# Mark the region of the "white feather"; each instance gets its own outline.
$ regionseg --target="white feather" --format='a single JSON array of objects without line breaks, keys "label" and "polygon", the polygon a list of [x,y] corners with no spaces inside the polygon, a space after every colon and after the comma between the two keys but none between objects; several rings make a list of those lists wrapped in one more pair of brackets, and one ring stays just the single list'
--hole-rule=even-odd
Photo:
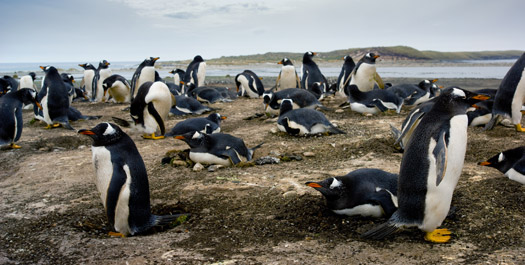
[{"label": "white feather", "polygon": [[521,78],[517,85],[516,90],[513,97],[511,107],[511,115],[513,124],[516,125],[521,123],[522,116],[521,109],[525,100],[525,68],[522,73]]},{"label": "white feather", "polygon": [[376,66],[372,64],[365,63],[361,63],[357,71],[352,77],[351,82],[350,80],[350,85],[355,84],[358,86],[359,90],[364,92],[373,90],[375,82],[374,76],[376,72]]},{"label": "white feather", "polygon": [[512,168],[506,172],[505,175],[510,179],[525,185],[525,176],[522,174],[518,172]]},{"label": "white feather", "polygon": [[279,82],[279,87],[280,89],[293,88],[297,87],[297,83],[295,67],[292,65],[288,65],[286,66],[282,66],[281,73],[281,78]]},{"label": "white feather", "polygon": [[131,234],[131,230],[128,222],[129,214],[129,200],[131,192],[130,190],[131,178],[131,174],[128,165],[124,165],[123,169],[126,174],[126,181],[122,187],[119,194],[117,204],[115,210],[114,226],[115,230],[125,235]]},{"label": "white feather", "polygon": [[359,205],[353,208],[350,208],[338,210],[333,210],[334,213],[341,215],[353,216],[357,215],[375,217],[379,217],[383,216],[384,212],[381,206],[379,205],[363,204],[365,205]]},{"label": "white feather", "polygon": [[216,156],[212,154],[207,153],[195,152],[190,152],[189,156],[191,160],[197,163],[206,164],[214,164],[226,166],[230,166],[231,164],[230,160]]}]

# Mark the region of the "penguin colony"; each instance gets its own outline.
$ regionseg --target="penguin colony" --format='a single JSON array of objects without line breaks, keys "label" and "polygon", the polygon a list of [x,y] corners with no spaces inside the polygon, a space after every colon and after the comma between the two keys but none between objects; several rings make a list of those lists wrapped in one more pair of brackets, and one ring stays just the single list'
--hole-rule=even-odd
[{"label": "penguin colony", "polygon": [[[138,130],[144,139],[161,140],[166,136],[181,140],[189,146],[189,159],[195,163],[233,166],[252,161],[255,152],[263,143],[249,148],[240,137],[220,132],[221,121],[227,119],[207,105],[217,102],[230,103],[240,95],[261,102],[268,116],[276,115],[276,127],[285,134],[296,136],[343,134],[347,133],[330,122],[320,110],[331,112],[320,102],[327,97],[344,97],[352,111],[374,116],[387,111],[399,114],[402,107],[412,108],[399,130],[392,126],[395,141],[404,151],[398,175],[375,168],[358,169],[345,175],[305,183],[325,196],[328,209],[339,215],[356,215],[389,218],[386,222],[362,234],[362,238],[379,240],[408,227],[416,227],[425,232],[424,240],[436,243],[444,243],[450,240],[451,231],[440,227],[449,212],[454,191],[463,168],[467,141],[467,127],[481,125],[490,130],[504,119],[510,119],[516,130],[521,132],[521,107],[525,100],[525,52],[509,71],[496,91],[468,91],[458,87],[451,87],[441,90],[435,83],[437,79],[422,81],[418,84],[400,84],[386,88],[375,67],[376,60],[380,56],[371,52],[366,54],[355,64],[353,58],[346,56],[339,76],[332,92],[328,82],[313,59],[316,53],[308,51],[304,54],[300,78],[291,60],[285,57],[279,63],[282,67],[275,86],[266,90],[256,73],[247,69],[235,77],[236,93],[228,88],[205,86],[206,62],[198,54],[185,70],[173,69],[174,83],[165,82],[155,70],[154,64],[160,57],[146,58],[137,68],[131,82],[117,74],[112,74],[109,61],[101,60],[97,69],[90,63],[78,64],[85,70],[80,88],[75,88],[75,80],[66,73],[60,74],[54,66],[40,66],[44,73],[39,92],[35,88],[35,73],[22,77],[19,82],[8,75],[0,79],[0,145],[15,149],[22,148],[14,142],[20,139],[23,127],[22,104],[34,104],[35,118],[45,122],[48,129],[59,127],[74,130],[69,121],[102,118],[83,115],[70,105],[76,100],[129,104],[129,120],[114,118],[121,126],[136,128],[126,133],[118,124],[103,122],[90,129],[82,129],[77,132],[92,139],[92,159],[95,170],[95,180],[113,235],[125,237],[144,233],[157,226],[165,226],[190,213],[158,216],[151,213],[148,177],[144,162],[135,144],[128,134]],[[525,185],[525,146],[500,152],[478,165],[496,168],[510,179]],[[170,114],[184,117],[188,115],[200,115],[213,111],[206,117],[188,118],[175,125],[167,134],[166,124]]]}]

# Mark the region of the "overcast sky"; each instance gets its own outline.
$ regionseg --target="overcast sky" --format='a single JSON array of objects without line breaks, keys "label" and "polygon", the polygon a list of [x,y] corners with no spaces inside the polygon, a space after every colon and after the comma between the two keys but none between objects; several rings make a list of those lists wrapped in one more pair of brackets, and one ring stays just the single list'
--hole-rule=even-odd
[{"label": "overcast sky", "polygon": [[295,0],[210,0],[204,1],[180,0],[0,0],[2,39],[0,43],[0,62],[95,62],[104,59],[110,61],[140,61],[149,56],[159,56],[161,61],[190,59],[198,53],[206,59],[232,55],[245,55],[269,52],[301,52],[310,51],[323,52],[341,49],[375,46],[407,45],[420,50],[455,51],[502,50],[512,49],[525,51],[525,0],[445,0],[433,1],[411,0],[332,0],[301,1]]}]

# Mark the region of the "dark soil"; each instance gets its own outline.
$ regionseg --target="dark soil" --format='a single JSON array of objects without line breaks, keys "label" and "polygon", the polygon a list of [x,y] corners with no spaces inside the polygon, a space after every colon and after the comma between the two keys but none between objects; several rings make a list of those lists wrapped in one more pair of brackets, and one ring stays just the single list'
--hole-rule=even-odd
[{"label": "dark soil", "polygon": [[[218,103],[213,106],[229,118],[222,124],[222,131],[243,138],[249,147],[265,142],[255,153],[255,158],[291,154],[302,157],[300,161],[294,160],[268,165],[223,168],[210,172],[206,169],[195,173],[191,167],[178,167],[160,163],[169,151],[188,148],[183,142],[174,139],[146,140],[126,129],[134,140],[146,164],[150,183],[152,211],[156,214],[188,212],[193,215],[181,225],[159,229],[144,235],[117,239],[106,235],[110,230],[94,181],[89,138],[61,128],[47,130],[41,122],[31,122],[32,114],[25,110],[23,135],[18,143],[23,148],[16,150],[0,149],[0,195],[0,264],[151,264],[156,263],[193,264],[363,264],[367,263],[420,264],[525,264],[525,235],[525,186],[508,179],[495,169],[476,165],[503,150],[523,145],[525,134],[515,132],[513,128],[499,126],[487,132],[479,128],[469,128],[469,140],[463,173],[456,189],[453,204],[458,210],[442,224],[453,232],[453,239],[448,244],[432,244],[423,240],[423,233],[416,229],[406,229],[382,241],[365,241],[358,238],[360,234],[385,221],[381,219],[337,216],[327,209],[323,196],[303,183],[345,174],[361,167],[375,167],[397,174],[402,155],[393,145],[389,124],[399,128],[408,110],[398,114],[387,113],[375,116],[363,116],[346,109],[342,112],[324,111],[327,117],[345,131],[346,135],[295,137],[273,132],[276,120],[262,118],[244,119],[262,111],[262,100],[240,98],[231,103]],[[79,121],[71,123],[76,129],[90,128],[101,122],[111,121],[112,116],[128,119],[129,113],[122,111],[125,105],[103,103],[73,103],[85,115],[104,115],[99,121]],[[472,89],[498,86],[499,80],[448,79],[439,81],[443,86],[454,85]],[[325,105],[336,110],[344,98],[324,100]],[[170,117],[166,127],[170,128],[186,117]],[[419,81],[406,79],[384,80],[395,83]]]}]

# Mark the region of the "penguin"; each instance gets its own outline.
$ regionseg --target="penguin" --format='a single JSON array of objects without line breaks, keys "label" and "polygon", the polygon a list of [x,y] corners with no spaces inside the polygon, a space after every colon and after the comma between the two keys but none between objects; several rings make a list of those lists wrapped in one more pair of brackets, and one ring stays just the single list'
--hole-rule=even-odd
[{"label": "penguin", "polygon": [[11,88],[11,85],[5,79],[1,78],[0,79],[0,97],[8,93]]},{"label": "penguin", "polygon": [[489,123],[492,118],[492,110],[494,101],[492,100],[487,100],[475,104],[471,109],[467,110],[467,114],[469,123],[469,126],[473,127],[480,126],[484,126],[488,123]]},{"label": "penguin", "polygon": [[64,84],[66,87],[67,92],[69,100],[70,106],[73,101],[73,99],[75,95],[74,78],[71,74],[67,73],[61,73],[60,75]]},{"label": "penguin", "polygon": [[417,85],[413,84],[401,84],[393,86],[387,88],[387,90],[394,92],[397,95],[405,100],[405,106],[416,106],[435,97],[435,91],[432,87],[438,79],[429,80],[425,79],[418,83]]},{"label": "penguin", "polygon": [[349,85],[355,84],[360,90],[364,92],[373,90],[375,85],[382,89],[384,88],[384,84],[381,78],[377,72],[375,64],[377,59],[381,56],[369,52],[362,57],[358,62],[354,68],[352,72],[351,77],[349,80]]},{"label": "penguin", "polygon": [[212,104],[219,101],[224,102],[229,102],[232,100],[224,97],[223,94],[213,87],[205,87],[207,86],[196,87],[194,83],[190,84],[187,91],[187,95],[196,99],[201,102],[206,103]]},{"label": "penguin", "polygon": [[485,130],[489,130],[491,129],[505,118],[511,119],[512,123],[515,125],[516,131],[525,132],[525,129],[522,129],[521,124],[521,120],[522,116],[521,109],[525,100],[525,52],[520,57],[509,70],[501,82],[496,94],[492,111],[493,116],[490,122],[485,126]]},{"label": "penguin", "polygon": [[394,126],[390,125],[392,133],[394,136],[395,141],[394,145],[400,144],[401,150],[404,150],[414,130],[417,126],[425,114],[429,112],[432,108],[435,101],[435,99],[423,103],[419,105],[410,111],[403,122],[400,130],[396,129]]},{"label": "penguin", "polygon": [[221,133],[207,134],[196,131],[194,132],[189,132],[182,135],[178,135],[173,138],[181,140],[190,146],[189,158],[195,163],[208,164],[214,164],[226,166],[236,165],[242,162],[252,161],[254,151],[262,145],[262,143],[252,148],[247,148],[243,140],[232,135]]},{"label": "penguin", "polygon": [[[321,72],[317,64],[313,61],[312,57],[318,54],[310,51],[304,54],[303,57],[301,84],[301,87],[305,89],[311,89],[315,82],[319,82],[322,84],[321,89],[322,94],[327,93],[327,85],[328,83],[326,78]],[[322,96],[321,98],[317,98],[322,101]]]},{"label": "penguin", "polygon": [[453,193],[462,172],[467,143],[467,132],[468,122],[466,114],[467,108],[480,101],[489,97],[464,90],[458,87],[454,87],[440,94],[429,113],[423,117],[410,138],[402,158],[398,180],[397,196],[398,200],[398,208],[392,215],[387,222],[364,233],[361,237],[367,239],[381,239],[404,227],[417,227],[426,233],[425,240],[436,243],[444,243],[450,240],[450,231],[446,229],[437,229],[446,217],[449,211]]},{"label": "penguin", "polygon": [[112,71],[109,67],[110,63],[106,60],[104,60],[99,62],[99,65],[95,73],[92,84],[92,101],[97,102],[105,102],[106,98],[104,97],[103,82],[105,79],[112,75]]},{"label": "penguin", "polygon": [[36,78],[36,76],[35,72],[31,72],[21,77],[19,83],[20,88],[33,88],[36,92],[37,90],[36,86],[34,82]]},{"label": "penguin", "polygon": [[280,61],[277,64],[283,65],[282,66],[278,76],[276,80],[276,90],[291,88],[301,88],[301,81],[291,60],[285,57]]},{"label": "penguin", "polygon": [[83,76],[83,78],[81,82],[81,89],[83,89],[86,93],[87,98],[92,98],[93,90],[93,80],[95,76],[97,69],[90,63],[83,63],[85,64],[80,64],[78,65],[84,69]]},{"label": "penguin", "polygon": [[114,74],[104,80],[103,84],[104,94],[104,98],[106,98],[106,92],[111,97],[114,102],[119,103],[131,103],[131,88],[129,83],[122,75]]},{"label": "penguin", "polygon": [[19,84],[17,80],[14,78],[8,75],[4,75],[3,78],[5,80],[9,83],[10,91],[10,92],[14,92],[15,91],[19,88]]},{"label": "penguin", "polygon": [[131,93],[131,100],[133,100],[137,93],[138,89],[143,83],[148,82],[152,82],[156,81],[155,78],[155,74],[156,72],[154,66],[155,62],[161,57],[149,57],[144,60],[137,68],[134,73],[132,77],[130,95]]},{"label": "penguin", "polygon": [[292,100],[294,104],[294,109],[303,108],[320,108],[325,110],[329,110],[328,108],[321,104],[317,98],[313,94],[308,91],[304,89],[296,88],[290,88],[274,92],[271,90],[265,91],[263,94],[263,99],[264,109],[266,113],[271,114],[277,114],[280,109],[282,99],[288,98]]},{"label": "penguin", "polygon": [[321,193],[326,199],[327,206],[330,210],[339,215],[354,216],[358,215],[368,217],[385,217],[389,218],[397,209],[397,181],[398,175],[383,171],[383,170],[372,168],[361,168],[353,171],[344,176],[338,176],[326,179],[319,182],[306,182],[306,185],[315,189]]},{"label": "penguin", "polygon": [[227,119],[227,117],[223,116],[218,113],[213,113],[203,118],[190,118],[183,121],[177,123],[165,136],[168,137],[173,136],[182,135],[188,132],[198,131],[204,133],[208,134],[217,133],[221,131],[220,125],[221,121]]},{"label": "penguin", "polygon": [[399,97],[391,91],[387,90],[372,90],[364,92],[358,88],[358,86],[354,84],[350,84],[348,88],[349,92],[348,101],[350,104],[350,109],[356,112],[363,113],[377,114],[384,111],[389,110],[394,110],[398,113],[400,113],[403,103],[403,99]]},{"label": "penguin", "polygon": [[259,98],[264,92],[264,86],[261,80],[253,71],[249,70],[244,70],[243,72],[236,75],[235,80],[236,85],[237,89],[237,94],[240,96],[244,96],[252,98]]},{"label": "penguin", "polygon": [[[188,66],[185,72],[184,80],[182,80],[187,88],[189,88],[192,83],[196,86],[194,87],[199,87],[204,86],[204,84],[206,73],[206,63],[200,55],[196,55],[192,61]],[[183,91],[186,92],[186,90]]]},{"label": "penguin", "polygon": [[185,115],[192,114],[201,115],[201,114],[215,110],[215,109],[202,105],[199,101],[194,98],[185,96],[186,95],[177,95],[179,96],[175,96],[176,101],[176,105],[174,106],[170,109],[170,113],[171,113],[175,115]]},{"label": "penguin", "polygon": [[185,71],[181,69],[178,68],[168,72],[174,75],[173,77],[174,81],[173,81],[175,85],[180,86],[182,86],[181,81],[184,81],[185,73]]},{"label": "penguin", "polygon": [[285,132],[291,135],[298,135],[302,136],[309,135],[321,134],[325,133],[330,134],[347,134],[336,127],[326,118],[324,114],[316,110],[307,108],[293,109],[293,101],[290,99],[283,99],[281,102],[280,113],[277,122],[277,126],[280,131]]},{"label": "penguin", "polygon": [[525,146],[521,146],[519,147],[501,152],[485,161],[477,163],[478,165],[492,167],[498,170],[510,179],[519,183],[525,185]]},{"label": "penguin", "polygon": [[182,95],[180,86],[175,84],[176,83],[170,82],[165,82],[169,89],[172,94],[172,95],[177,96]]},{"label": "penguin", "polygon": [[74,130],[69,123],[68,112],[70,106],[67,88],[56,68],[52,66],[39,66],[45,73],[45,80],[46,84],[44,88],[40,91],[38,96],[42,95],[40,102],[43,109],[43,119],[47,124],[47,128],[57,127],[61,125],[67,129]]},{"label": "penguin", "polygon": [[[170,92],[167,86],[162,82],[146,82],[140,86],[136,96],[131,103],[130,109],[130,113],[135,125],[139,130],[144,132],[143,137],[145,139],[151,139],[155,140],[164,138],[165,130],[165,125],[164,121],[168,119],[168,114],[171,108],[175,103],[175,98]],[[160,129],[160,135],[156,136],[157,127]]]},{"label": "penguin", "polygon": [[0,146],[7,145],[9,144],[9,148],[15,149],[22,148],[14,143],[20,139],[23,127],[22,108],[23,104],[34,104],[40,108],[42,108],[36,100],[36,96],[37,94],[35,90],[31,88],[23,88],[16,91],[8,93],[4,96],[0,97]]},{"label": "penguin", "polygon": [[84,129],[78,131],[79,134],[88,136],[93,140],[92,149],[92,159],[96,174],[95,183],[99,192],[109,223],[116,232],[110,232],[110,235],[123,237],[137,235],[149,231],[152,227],[167,225],[186,214],[179,214],[160,216],[151,214],[149,186],[147,171],[143,160],[133,140],[116,125],[109,123],[100,123],[90,130]]},{"label": "penguin", "polygon": [[344,90],[347,86],[351,77],[351,74],[356,65],[353,59],[350,55],[347,55],[343,57],[344,62],[340,73],[337,80],[337,95],[345,97],[348,97],[348,92]]}]

